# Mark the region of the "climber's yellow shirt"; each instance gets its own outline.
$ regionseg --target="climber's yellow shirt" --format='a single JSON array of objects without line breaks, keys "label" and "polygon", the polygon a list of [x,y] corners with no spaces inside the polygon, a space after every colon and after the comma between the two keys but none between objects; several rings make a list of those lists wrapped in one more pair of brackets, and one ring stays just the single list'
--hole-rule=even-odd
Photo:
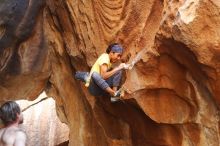
[{"label": "climber's yellow shirt", "polygon": [[99,73],[100,75],[100,69],[101,65],[106,64],[107,64],[109,70],[111,66],[109,55],[110,54],[104,53],[102,54],[101,54],[99,58],[98,58],[93,66],[92,66],[89,77],[86,82],[86,85],[84,86],[88,87],[90,82],[92,73],[95,72]]}]

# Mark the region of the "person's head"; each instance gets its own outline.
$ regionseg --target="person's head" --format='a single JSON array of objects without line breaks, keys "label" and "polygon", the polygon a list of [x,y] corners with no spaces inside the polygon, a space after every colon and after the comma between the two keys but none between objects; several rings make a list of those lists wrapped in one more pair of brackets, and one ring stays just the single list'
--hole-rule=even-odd
[{"label": "person's head", "polygon": [[112,43],[114,44],[109,45],[107,49],[106,48],[106,53],[108,53],[110,58],[110,61],[114,63],[115,62],[119,61],[121,58],[123,51],[123,50],[122,46],[117,43]]},{"label": "person's head", "polygon": [[6,126],[16,122],[21,123],[23,122],[23,117],[21,113],[20,107],[19,106],[16,102],[12,101],[9,101],[5,103],[1,106],[0,111],[0,117],[2,121]]}]

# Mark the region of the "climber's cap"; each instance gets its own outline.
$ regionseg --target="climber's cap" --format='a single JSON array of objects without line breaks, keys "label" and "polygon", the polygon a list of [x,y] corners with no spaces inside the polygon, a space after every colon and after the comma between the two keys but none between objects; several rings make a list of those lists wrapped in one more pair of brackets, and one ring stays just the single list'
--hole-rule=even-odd
[{"label": "climber's cap", "polygon": [[123,50],[122,46],[121,45],[117,43],[112,43],[114,44],[110,44],[106,50],[106,53],[110,54],[109,53],[111,52],[118,53],[122,54]]},{"label": "climber's cap", "polygon": [[111,49],[112,52],[118,53],[122,54],[123,50],[123,49],[120,45],[116,44],[117,45],[113,45]]}]

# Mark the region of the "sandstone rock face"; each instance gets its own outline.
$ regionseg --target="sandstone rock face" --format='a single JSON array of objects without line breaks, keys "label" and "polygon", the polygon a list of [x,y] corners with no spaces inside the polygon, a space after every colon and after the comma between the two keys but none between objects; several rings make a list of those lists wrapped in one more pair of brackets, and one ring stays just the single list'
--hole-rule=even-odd
[{"label": "sandstone rock face", "polygon": [[[192,145],[207,146],[220,146],[219,138],[220,70],[220,3],[216,0],[127,0],[117,0],[113,1],[107,0],[90,1],[78,0],[73,1],[51,0],[17,0],[9,1],[3,0],[0,4],[0,66],[0,90],[1,102],[10,99],[35,99],[43,90],[55,99],[59,118],[70,127],[70,146],[101,146],[105,145],[114,146],[150,146],[157,145],[188,146]],[[123,60],[129,63],[136,59],[137,62],[132,70],[125,71],[123,86],[129,92],[125,94],[125,101],[112,104],[107,97],[94,97],[90,95],[85,87],[73,78],[73,73],[77,70],[88,70],[97,58],[111,42],[120,42],[125,49]],[[158,52],[159,56],[150,53],[146,50]]]},{"label": "sandstone rock face", "polygon": [[27,144],[29,146],[53,146],[58,145],[64,142],[69,140],[69,129],[67,125],[63,123],[61,123],[56,114],[56,112],[55,101],[51,98],[44,98],[46,97],[45,93],[42,93],[37,99],[33,101],[21,100],[17,101],[21,108],[22,109],[29,107],[29,108],[24,111],[23,110],[24,121],[22,125],[22,127],[26,132],[28,137]]}]

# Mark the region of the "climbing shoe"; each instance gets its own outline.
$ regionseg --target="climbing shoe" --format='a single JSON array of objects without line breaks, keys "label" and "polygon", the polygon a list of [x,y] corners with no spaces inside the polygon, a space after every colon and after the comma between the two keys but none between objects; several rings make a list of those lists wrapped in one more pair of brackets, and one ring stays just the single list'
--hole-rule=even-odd
[{"label": "climbing shoe", "polygon": [[116,102],[122,99],[119,98],[121,97],[111,97],[111,102],[114,103],[112,102]]},{"label": "climbing shoe", "polygon": [[113,97],[112,96],[110,100],[112,101],[110,102],[116,102],[122,99],[120,98],[121,90],[120,89],[116,91]]}]

